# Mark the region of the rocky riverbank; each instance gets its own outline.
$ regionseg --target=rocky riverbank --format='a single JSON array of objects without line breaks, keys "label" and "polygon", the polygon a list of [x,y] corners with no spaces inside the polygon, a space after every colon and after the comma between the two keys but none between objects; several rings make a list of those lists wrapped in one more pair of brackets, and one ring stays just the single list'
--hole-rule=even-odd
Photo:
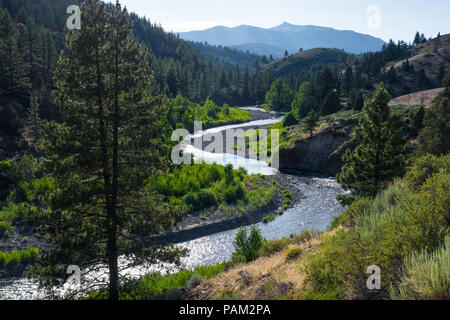
[{"label": "rocky riverbank", "polygon": [[345,124],[338,122],[334,122],[324,126],[316,132],[313,136],[294,141],[288,148],[280,150],[280,170],[284,171],[289,170],[295,170],[303,172],[314,172],[324,174],[330,176],[335,176],[340,170],[343,164],[342,157],[347,148],[355,148],[352,134],[353,130],[351,125]]}]

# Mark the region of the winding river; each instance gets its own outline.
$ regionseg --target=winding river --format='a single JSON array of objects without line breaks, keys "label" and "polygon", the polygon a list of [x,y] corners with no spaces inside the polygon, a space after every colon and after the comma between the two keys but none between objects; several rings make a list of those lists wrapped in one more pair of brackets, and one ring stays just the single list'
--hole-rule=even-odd
[{"label": "winding river", "polygon": [[[302,200],[286,211],[283,216],[278,216],[275,220],[267,224],[261,223],[257,224],[265,238],[269,240],[281,239],[300,232],[305,229],[320,231],[324,231],[335,216],[342,212],[342,208],[336,199],[337,195],[346,193],[333,179],[318,175],[299,175],[289,175],[295,186],[303,196]],[[191,269],[198,266],[216,264],[230,259],[233,251],[232,242],[238,229],[234,229],[199,238],[194,240],[178,244],[180,247],[189,249],[189,254],[182,259],[182,267]],[[206,153],[200,150],[189,146],[186,151],[202,158],[207,162],[223,164],[231,163],[236,166],[246,168],[249,173],[261,173],[269,176],[277,173],[276,169],[271,168],[265,163],[247,159],[232,155]],[[46,299],[45,294],[38,287],[37,283],[26,279],[13,279],[5,281],[0,281],[0,300],[9,299]],[[243,124],[210,129],[200,133],[195,137],[216,133],[230,129],[265,126],[279,122],[283,119],[274,113],[267,112],[267,119],[254,121]],[[128,272],[134,276],[139,277],[154,270],[148,269],[134,269]],[[244,109],[262,112],[265,110],[255,107],[242,108]]]}]

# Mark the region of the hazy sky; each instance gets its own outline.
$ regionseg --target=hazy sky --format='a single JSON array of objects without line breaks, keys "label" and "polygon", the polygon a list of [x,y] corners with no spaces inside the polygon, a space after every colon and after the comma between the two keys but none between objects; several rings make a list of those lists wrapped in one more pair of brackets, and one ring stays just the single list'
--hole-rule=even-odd
[{"label": "hazy sky", "polygon": [[351,30],[372,35],[387,41],[388,39],[412,41],[416,30],[425,33],[426,37],[435,37],[439,31],[443,34],[450,33],[450,0],[368,0],[229,0],[218,1],[214,0],[121,0],[122,5],[126,5],[128,9],[159,23],[168,31],[180,32],[185,31],[200,30],[219,25],[232,27],[244,24],[267,28],[278,25],[285,21],[293,24],[304,25],[315,25],[335,28],[341,30]]}]

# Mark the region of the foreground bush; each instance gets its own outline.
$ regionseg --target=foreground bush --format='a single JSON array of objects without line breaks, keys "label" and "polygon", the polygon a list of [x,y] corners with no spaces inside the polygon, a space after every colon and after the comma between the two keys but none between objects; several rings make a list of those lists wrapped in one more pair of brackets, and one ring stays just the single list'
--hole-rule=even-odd
[{"label": "foreground bush", "polygon": [[397,286],[401,275],[399,270],[404,257],[425,250],[431,251],[439,247],[449,233],[450,209],[450,174],[442,171],[439,175],[428,177],[418,193],[410,191],[404,182],[397,182],[371,201],[364,199],[358,201],[354,204],[342,215],[344,221],[350,222],[355,226],[351,229],[337,231],[335,235],[324,237],[319,247],[314,254],[309,255],[306,262],[307,282],[307,288],[300,294],[300,298],[313,299],[340,299],[349,294],[363,298],[368,297],[373,293],[367,290],[366,283],[368,276],[366,272],[368,266],[376,265],[381,268],[383,278],[381,296],[389,297],[389,288]]},{"label": "foreground bush", "polygon": [[446,300],[450,300],[450,236],[446,236],[445,243],[441,248],[431,253],[424,251],[419,254],[414,254],[405,258],[404,265],[404,274],[398,287],[391,290],[391,298],[399,300],[434,300],[439,299]]}]

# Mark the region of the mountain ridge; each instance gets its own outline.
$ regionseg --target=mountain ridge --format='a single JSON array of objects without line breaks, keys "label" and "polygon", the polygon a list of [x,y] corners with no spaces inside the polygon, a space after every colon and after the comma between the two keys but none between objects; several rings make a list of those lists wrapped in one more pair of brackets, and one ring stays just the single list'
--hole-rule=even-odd
[{"label": "mountain ridge", "polygon": [[343,49],[348,52],[357,54],[370,51],[379,51],[385,43],[384,40],[365,34],[360,33],[350,30],[339,30],[329,27],[325,27],[310,25],[296,25],[285,22],[277,26],[269,28],[264,28],[248,25],[242,25],[234,27],[216,26],[209,29],[179,33],[181,39],[200,42],[206,42],[210,44],[228,46],[245,51],[261,55],[268,55],[267,48],[260,49],[263,44],[272,50],[271,54],[277,58],[284,56],[285,50],[292,53],[297,52],[301,49],[324,48],[336,48]]}]

